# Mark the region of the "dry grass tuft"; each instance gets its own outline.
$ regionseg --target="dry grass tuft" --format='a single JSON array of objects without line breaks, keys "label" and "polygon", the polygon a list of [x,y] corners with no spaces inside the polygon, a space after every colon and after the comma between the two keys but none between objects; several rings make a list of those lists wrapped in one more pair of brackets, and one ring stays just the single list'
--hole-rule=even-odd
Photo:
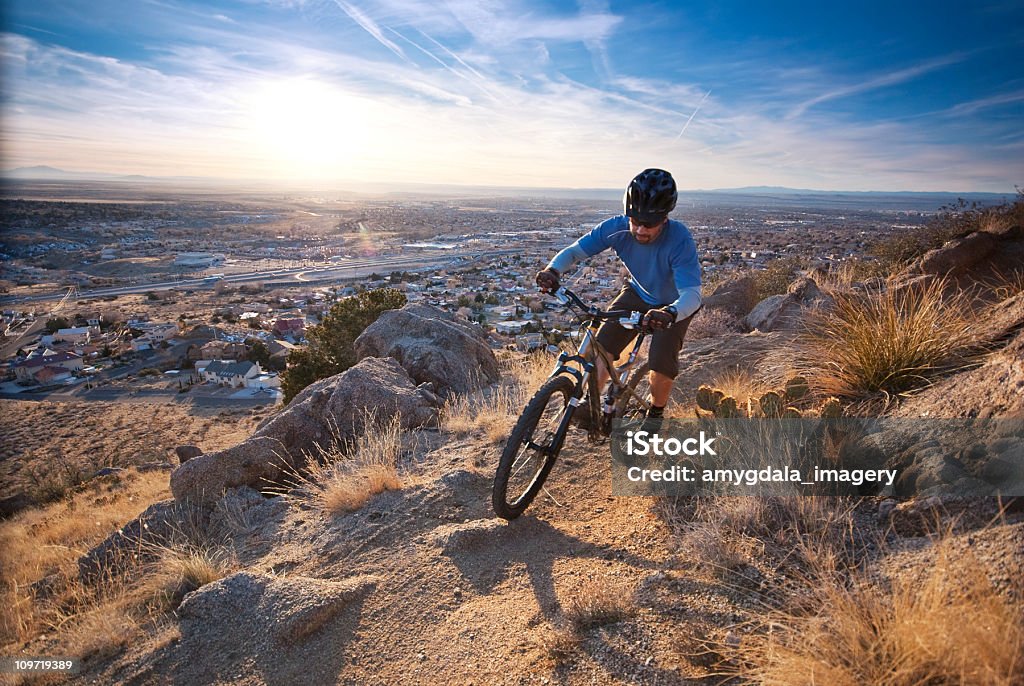
[{"label": "dry grass tuft", "polygon": [[755,378],[752,372],[748,369],[737,366],[729,369],[713,379],[709,385],[715,388],[722,390],[725,395],[734,397],[740,407],[746,410],[749,416],[751,409],[758,407],[757,400],[761,394],[768,390],[764,384]]},{"label": "dry grass tuft", "polygon": [[1024,269],[1019,269],[1006,273],[999,273],[982,285],[986,288],[991,291],[997,301],[1002,301],[1017,296],[1024,291]]},{"label": "dry grass tuft", "polygon": [[292,473],[292,488],[288,497],[311,501],[328,515],[339,515],[359,509],[374,496],[388,490],[399,490],[403,485],[398,473],[398,463],[404,452],[401,417],[396,414],[382,421],[369,412],[364,419],[362,433],[352,442],[335,441],[328,447],[317,447],[317,454],[311,456],[304,471]]},{"label": "dry grass tuft", "polygon": [[603,580],[591,579],[583,584],[570,598],[563,609],[564,615],[569,627],[576,632],[583,632],[596,627],[616,623],[634,615],[637,610],[632,600],[633,593],[620,585]]},{"label": "dry grass tuft", "polygon": [[846,582],[822,573],[811,588],[813,613],[778,611],[763,619],[763,626],[730,651],[737,663],[736,673],[757,683],[790,684],[828,683],[838,686],[865,684],[896,686],[923,684],[987,684],[1003,686],[1017,685],[1024,670],[1024,616],[1019,608],[995,592],[977,560],[953,552],[940,542],[935,563],[924,581],[903,577],[883,586],[859,574]]},{"label": "dry grass tuft", "polygon": [[187,594],[226,576],[238,568],[238,564],[227,548],[209,544],[199,545],[187,543],[178,543],[161,547],[158,559],[149,566],[150,571],[136,592],[145,606],[157,612],[165,612],[175,610]]},{"label": "dry grass tuft", "polygon": [[542,352],[525,355],[508,356],[503,359],[503,381],[500,385],[471,394],[455,397],[448,401],[440,412],[440,425],[442,431],[455,434],[481,433],[491,444],[499,444],[506,440],[516,420],[531,396],[547,379],[555,364],[553,356]]},{"label": "dry grass tuft", "polygon": [[782,571],[803,582],[814,569],[840,570],[849,565],[863,542],[856,540],[852,527],[852,511],[857,501],[834,497],[767,497],[715,495],[658,499],[656,510],[668,525],[689,564],[721,578],[747,560],[754,551],[777,559]]},{"label": "dry grass tuft", "polygon": [[21,644],[64,623],[72,615],[96,603],[97,599],[92,589],[83,588],[78,580],[77,559],[92,547],[137,515],[149,504],[168,497],[167,476],[161,472],[127,476],[122,480],[93,482],[68,499],[45,507],[26,511],[11,519],[0,523],[0,583],[0,646]]},{"label": "dry grass tuft", "polygon": [[795,353],[797,369],[808,378],[817,394],[851,400],[861,400],[874,396],[895,397],[921,386],[938,373],[964,365],[973,346],[977,344],[975,319],[970,296],[960,289],[945,294],[949,284],[944,280],[935,280],[926,285],[860,293],[835,293],[835,309],[816,313],[797,342]]}]

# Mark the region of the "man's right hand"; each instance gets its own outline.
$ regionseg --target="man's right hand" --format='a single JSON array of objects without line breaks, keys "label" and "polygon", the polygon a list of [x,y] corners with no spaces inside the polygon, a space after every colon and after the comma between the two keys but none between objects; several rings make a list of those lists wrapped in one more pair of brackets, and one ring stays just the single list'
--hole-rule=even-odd
[{"label": "man's right hand", "polygon": [[538,272],[536,276],[536,282],[538,286],[542,291],[550,293],[557,291],[560,285],[558,272],[552,268],[547,268]]}]

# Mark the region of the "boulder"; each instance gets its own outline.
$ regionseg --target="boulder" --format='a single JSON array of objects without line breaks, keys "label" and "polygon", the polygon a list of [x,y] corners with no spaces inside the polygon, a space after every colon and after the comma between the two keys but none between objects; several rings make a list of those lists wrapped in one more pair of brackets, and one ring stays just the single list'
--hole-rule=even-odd
[{"label": "boulder", "polygon": [[267,419],[250,438],[236,446],[190,459],[171,474],[170,485],[176,500],[208,504],[215,502],[226,488],[248,486],[258,490],[280,481],[287,471],[302,463],[315,446],[347,442],[362,432],[368,417],[400,416],[402,428],[421,427],[435,422],[441,399],[424,388],[417,388],[403,368],[393,359],[366,358],[345,372],[319,381],[304,389],[282,412]]},{"label": "boulder", "polygon": [[140,515],[110,535],[78,559],[79,579],[86,584],[91,584],[116,576],[141,562],[154,558],[160,545],[167,542],[173,533],[178,522],[183,521],[185,515],[181,506],[173,500],[165,500],[151,505]]},{"label": "boulder", "polygon": [[749,329],[765,332],[796,329],[800,327],[806,310],[810,308],[832,307],[832,298],[821,290],[813,279],[802,276],[792,283],[785,294],[770,296],[757,304],[743,320],[744,325]]},{"label": "boulder", "polygon": [[337,681],[343,663],[352,660],[341,647],[359,626],[363,603],[379,582],[375,577],[361,576],[337,580],[320,579],[298,576],[277,576],[241,571],[206,585],[186,595],[177,612],[180,622],[181,640],[172,648],[182,659],[182,680],[192,683],[231,682],[241,680],[280,684],[324,683]]},{"label": "boulder", "polygon": [[756,302],[757,294],[757,287],[755,279],[750,276],[742,276],[728,279],[716,287],[711,294],[703,298],[704,307],[708,309],[722,309],[740,318],[748,314]]},{"label": "boulder", "polygon": [[962,238],[958,238],[948,242],[941,247],[927,252],[910,266],[908,273],[938,275],[959,275],[990,255],[999,241],[991,235],[987,233],[976,232]]},{"label": "boulder", "polygon": [[470,325],[457,321],[449,314],[429,306],[416,304],[385,312],[356,339],[354,347],[359,358],[374,357],[390,357],[395,359],[417,383],[430,383],[443,394],[465,393],[498,381],[500,377],[498,363],[483,334]]},{"label": "boulder", "polygon": [[36,500],[30,496],[24,493],[17,493],[10,496],[0,498],[0,519],[6,519],[14,516],[24,510],[35,506],[38,504]]},{"label": "boulder", "polygon": [[180,464],[183,464],[190,459],[201,456],[203,453],[202,449],[194,445],[180,445],[175,448],[175,453],[178,458]]}]

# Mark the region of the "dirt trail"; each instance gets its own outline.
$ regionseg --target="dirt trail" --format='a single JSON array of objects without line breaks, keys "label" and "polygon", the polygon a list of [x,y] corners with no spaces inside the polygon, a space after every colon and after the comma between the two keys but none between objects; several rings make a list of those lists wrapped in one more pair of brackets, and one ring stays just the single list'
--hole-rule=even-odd
[{"label": "dirt trail", "polygon": [[[341,611],[301,644],[271,647],[268,654],[248,654],[246,637],[230,616],[216,618],[200,629],[171,625],[103,670],[100,681],[198,683],[432,683],[487,684],[554,683],[691,683],[707,672],[687,655],[699,636],[721,631],[747,612],[714,586],[692,579],[681,587],[666,525],[652,513],[650,498],[610,498],[608,446],[588,447],[582,433],[575,434],[552,474],[548,488],[522,518],[510,523],[494,518],[490,505],[491,474],[464,470],[467,458],[485,450],[490,463],[497,461],[497,447],[474,442],[446,446],[428,456],[427,470],[442,476],[396,492],[381,494],[359,512],[329,520],[313,510],[292,507],[268,525],[273,546],[251,546],[256,553],[245,563],[247,572],[335,582],[360,577],[376,579],[374,588],[352,607]],[[589,582],[622,590],[635,615],[620,622],[586,631],[566,660],[551,649],[566,606]],[[273,623],[281,618],[254,616],[252,622]],[[235,650],[218,652],[216,646],[235,645]],[[195,653],[197,644],[212,648]]]}]

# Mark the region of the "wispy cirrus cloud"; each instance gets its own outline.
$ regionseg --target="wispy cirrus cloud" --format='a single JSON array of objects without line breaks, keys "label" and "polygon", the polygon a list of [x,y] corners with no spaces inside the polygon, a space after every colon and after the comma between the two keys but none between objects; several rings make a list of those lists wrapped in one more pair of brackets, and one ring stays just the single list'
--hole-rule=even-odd
[{"label": "wispy cirrus cloud", "polygon": [[867,80],[832,89],[813,97],[798,104],[787,114],[788,118],[795,118],[800,116],[816,105],[829,101],[848,97],[878,89],[892,86],[909,81],[923,75],[965,60],[968,56],[962,52],[934,59],[906,68],[892,71]]}]

